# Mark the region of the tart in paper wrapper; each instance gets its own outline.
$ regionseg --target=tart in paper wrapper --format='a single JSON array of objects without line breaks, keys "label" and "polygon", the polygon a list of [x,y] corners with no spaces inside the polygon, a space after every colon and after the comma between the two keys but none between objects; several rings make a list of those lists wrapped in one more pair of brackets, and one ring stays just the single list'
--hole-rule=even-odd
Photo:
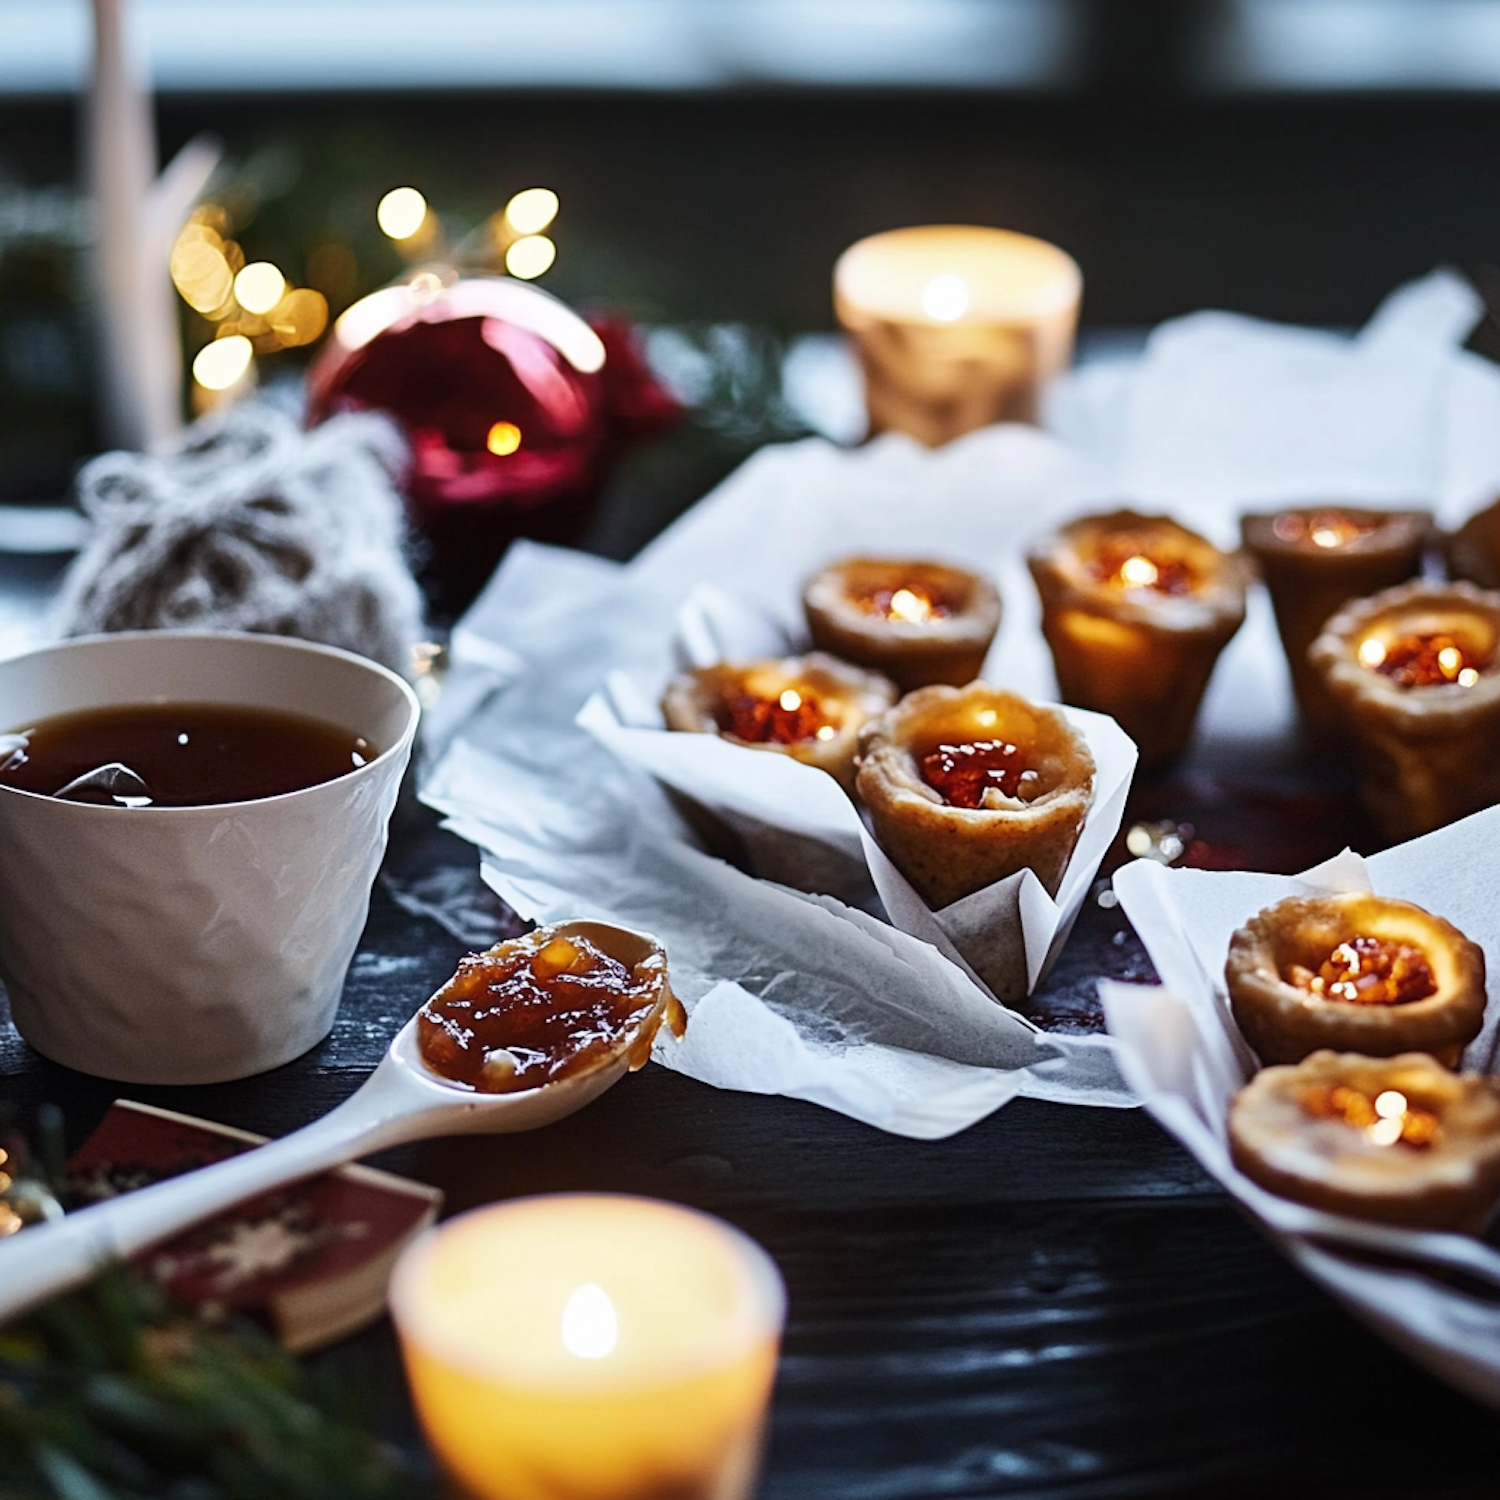
[{"label": "tart in paper wrapper", "polygon": [[1115,874],[1115,891],[1162,979],[1161,988],[1101,982],[1101,998],[1125,1076],[1151,1112],[1260,1223],[1286,1255],[1360,1318],[1437,1375],[1492,1406],[1500,1407],[1500,1253],[1488,1244],[1454,1233],[1399,1228],[1310,1208],[1269,1193],[1236,1169],[1230,1158],[1226,1124],[1230,1103],[1255,1070],[1255,1060],[1232,1022],[1222,978],[1231,934],[1258,911],[1287,896],[1365,889],[1407,900],[1449,920],[1489,955],[1490,997],[1484,1028],[1464,1054],[1465,1070],[1492,1072],[1496,1045],[1495,985],[1500,977],[1500,808],[1494,808],[1366,860],[1347,852],[1298,877],[1178,870],[1140,860]]},{"label": "tart in paper wrapper", "polygon": [[[1119,828],[1135,763],[1135,746],[1110,718],[1069,707],[1060,710],[1086,741],[1095,763],[1094,796],[1054,900],[1031,870],[1023,870],[940,909],[932,911],[878,846],[850,800],[830,775],[785,757],[734,744],[717,736],[666,731],[651,687],[625,672],[615,672],[582,709],[577,722],[624,761],[646,770],[664,786],[708,811],[740,838],[756,874],[800,889],[810,888],[873,912],[876,895],[893,926],[934,946],[1001,1002],[1020,999],[1035,988],[1060,952],[1105,853]],[[733,639],[721,613],[717,630],[707,629],[705,611],[720,602],[699,590],[678,629],[679,654],[691,657],[697,648],[744,655],[767,644],[767,636]]]}]

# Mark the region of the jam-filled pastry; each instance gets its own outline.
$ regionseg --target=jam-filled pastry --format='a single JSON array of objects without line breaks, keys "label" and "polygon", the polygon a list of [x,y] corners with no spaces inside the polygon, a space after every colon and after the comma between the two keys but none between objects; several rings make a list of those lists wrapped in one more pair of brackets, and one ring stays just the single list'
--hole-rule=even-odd
[{"label": "jam-filled pastry", "polygon": [[1446,921],[1409,902],[1364,892],[1287,898],[1261,911],[1232,936],[1224,974],[1234,1017],[1244,1037],[1263,1063],[1295,1063],[1317,1049],[1329,1048],[1382,1058],[1421,1050],[1451,1069],[1457,1067],[1463,1048],[1480,1033],[1486,1001],[1484,954],[1480,947]]},{"label": "jam-filled pastry", "polygon": [[1406,840],[1500,801],[1500,652],[1500,595],[1462,583],[1442,585],[1418,580],[1349,604],[1330,618],[1307,654],[1358,754],[1361,797],[1371,817],[1389,838]]},{"label": "jam-filled pastry", "polygon": [[1320,1049],[1296,1065],[1262,1069],[1233,1101],[1228,1124],[1231,1155],[1240,1171],[1267,1190],[1310,1207],[1408,1227],[1481,1233],[1500,1195],[1500,1093],[1492,1077],[1451,1073],[1422,1052],[1379,1058]]},{"label": "jam-filled pastry", "polygon": [[1500,498],[1470,518],[1459,529],[1446,539],[1445,550],[1449,576],[1455,579],[1467,581],[1486,589],[1500,589]]},{"label": "jam-filled pastry", "polygon": [[1326,622],[1346,602],[1408,580],[1419,572],[1423,551],[1433,526],[1431,513],[1417,510],[1387,511],[1325,505],[1245,515],[1240,522],[1245,550],[1255,559],[1270,595],[1300,711],[1308,725],[1323,732],[1338,722],[1338,711],[1307,659],[1307,650]]},{"label": "jam-filled pastry", "polygon": [[1095,766],[1086,742],[1059,711],[980,681],[961,689],[940,685],[917,690],[864,728],[861,734],[857,785],[881,847],[930,908],[939,909],[1029,866],[1050,894],[1055,896],[1092,800]]},{"label": "jam-filled pastry", "polygon": [[717,734],[737,744],[781,753],[830,773],[852,794],[857,736],[862,725],[896,701],[897,689],[887,678],[814,651],[804,656],[763,660],[741,664],[721,663],[679,675],[668,685],[661,704],[666,723],[671,730]]},{"label": "jam-filled pastry", "polygon": [[1123,511],[1085,517],[1064,526],[1031,549],[1027,561],[1041,599],[1043,632],[1052,653],[1061,696],[1068,703],[1109,714],[1137,741],[1143,767],[1159,766],[1180,754],[1189,739],[1202,697],[1219,653],[1243,621],[1249,566],[1240,553],[1224,553],[1202,537],[1166,517]]},{"label": "jam-filled pastry", "polygon": [[978,677],[1001,618],[1001,600],[993,584],[981,576],[947,564],[930,561],[851,557],[824,568],[809,581],[802,596],[811,636],[815,647],[886,675],[904,692],[938,682],[960,687]]}]

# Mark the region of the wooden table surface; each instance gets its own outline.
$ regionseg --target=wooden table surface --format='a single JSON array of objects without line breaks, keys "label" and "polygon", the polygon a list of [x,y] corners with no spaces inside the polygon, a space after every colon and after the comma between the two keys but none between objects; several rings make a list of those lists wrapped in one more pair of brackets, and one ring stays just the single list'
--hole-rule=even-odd
[{"label": "wooden table surface", "polygon": [[[738,1223],[770,1249],[789,1283],[790,1307],[763,1491],[768,1500],[898,1500],[982,1496],[1154,1496],[1490,1497],[1497,1493],[1497,1417],[1424,1375],[1285,1264],[1187,1155],[1142,1113],[1016,1101],[957,1137],[932,1144],[894,1138],[804,1102],[720,1092],[651,1065],[582,1113],[536,1136],[435,1141],[386,1154],[380,1163],[443,1188],[449,1212],[520,1193],[581,1189],[644,1193],[692,1204]],[[117,1093],[273,1136],[313,1120],[359,1085],[401,1023],[452,970],[465,945],[414,906],[413,891],[438,871],[490,903],[497,936],[515,921],[478,886],[475,854],[413,803],[402,809],[334,1031],[320,1047],[283,1069],[230,1085],[194,1088],[119,1088],[49,1064],[24,1046],[0,1004],[0,1097],[26,1123],[45,1100],[64,1109],[70,1144],[87,1135]],[[1129,816],[1193,821],[1192,859],[1290,871],[1366,834],[1345,786],[1288,763],[1225,771],[1201,762],[1138,786]],[[1096,1027],[1093,979],[1101,973],[1146,980],[1151,966],[1119,912],[1090,901],[1062,962],[1032,1006],[1049,1025]],[[371,1422],[396,1443],[418,1448],[388,1324],[315,1356],[366,1402]],[[0,594],[45,590],[46,564],[0,561]]]}]

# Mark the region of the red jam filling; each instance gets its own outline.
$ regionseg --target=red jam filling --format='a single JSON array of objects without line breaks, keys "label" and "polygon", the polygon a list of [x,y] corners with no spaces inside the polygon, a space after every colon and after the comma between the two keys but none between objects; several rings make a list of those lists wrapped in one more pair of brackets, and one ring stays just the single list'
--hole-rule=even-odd
[{"label": "red jam filling", "polygon": [[864,613],[881,616],[896,623],[924,624],[930,621],[945,619],[958,612],[954,602],[925,585],[907,584],[891,588],[880,588],[853,595],[852,600]]},{"label": "red jam filling", "polygon": [[1335,550],[1379,529],[1385,523],[1378,519],[1357,519],[1344,511],[1328,510],[1310,514],[1284,513],[1277,515],[1272,523],[1273,533],[1279,540],[1318,550]]},{"label": "red jam filling", "polygon": [[1102,539],[1087,561],[1089,575],[1098,583],[1128,592],[1144,590],[1172,597],[1186,596],[1197,592],[1199,586],[1196,572],[1183,557],[1163,554],[1153,549],[1146,537],[1127,533]]},{"label": "red jam filling", "polygon": [[1422,949],[1403,943],[1362,935],[1336,946],[1316,972],[1300,965],[1291,965],[1286,975],[1288,982],[1312,995],[1335,1000],[1372,1005],[1400,1005],[1423,999],[1436,992],[1437,983]]},{"label": "red jam filling", "polygon": [[950,805],[970,809],[980,809],[986,789],[995,788],[1010,798],[1034,796],[1039,787],[1038,773],[1027,767],[1018,746],[1001,740],[954,744],[943,744],[921,758],[920,767],[923,778]]},{"label": "red jam filling", "polygon": [[747,743],[758,744],[791,744],[834,738],[838,729],[838,720],[816,697],[797,688],[788,687],[775,697],[765,697],[744,693],[726,696],[717,719],[721,731]]},{"label": "red jam filling", "polygon": [[639,1026],[658,1003],[665,980],[661,961],[649,959],[631,970],[584,938],[555,936],[539,948],[528,949],[523,942],[461,959],[456,975],[429,1000],[418,1016],[418,1046],[425,1065],[442,1077],[486,1094],[530,1090],[587,1067]]},{"label": "red jam filling", "polygon": [[1359,646],[1359,660],[1369,669],[1385,675],[1400,687],[1409,689],[1455,684],[1465,687],[1475,685],[1485,662],[1465,649],[1453,636],[1443,633],[1405,635],[1386,644],[1371,636]]},{"label": "red jam filling", "polygon": [[1434,1112],[1412,1106],[1405,1095],[1396,1090],[1387,1090],[1373,1097],[1349,1085],[1318,1085],[1307,1090],[1300,1099],[1303,1110],[1314,1118],[1337,1119],[1360,1131],[1374,1144],[1385,1146],[1403,1145],[1418,1150],[1428,1149],[1436,1143],[1440,1133],[1440,1120]]}]

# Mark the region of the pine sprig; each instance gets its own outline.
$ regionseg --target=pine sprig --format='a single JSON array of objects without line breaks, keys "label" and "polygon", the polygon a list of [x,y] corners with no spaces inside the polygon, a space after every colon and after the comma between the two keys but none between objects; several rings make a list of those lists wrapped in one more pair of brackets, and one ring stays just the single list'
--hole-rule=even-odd
[{"label": "pine sprig", "polygon": [[161,1295],[119,1268],[110,1268],[84,1289],[56,1299],[0,1333],[0,1495],[7,1500],[266,1500],[413,1500],[424,1491],[398,1461],[318,1394],[307,1372],[252,1324],[208,1328],[170,1309]]}]

